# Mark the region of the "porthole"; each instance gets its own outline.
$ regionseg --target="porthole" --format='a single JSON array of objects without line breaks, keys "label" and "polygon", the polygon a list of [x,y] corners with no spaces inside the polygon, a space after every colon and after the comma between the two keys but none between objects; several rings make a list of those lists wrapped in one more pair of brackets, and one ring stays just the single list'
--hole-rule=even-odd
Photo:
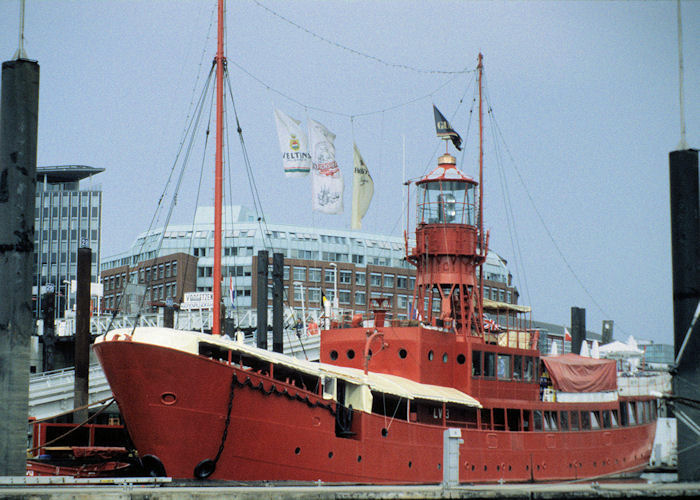
[{"label": "porthole", "polygon": [[407,357],[407,353],[406,349],[402,348],[400,348],[398,353],[400,358],[403,359],[404,359]]},{"label": "porthole", "polygon": [[173,393],[168,392],[161,394],[161,395],[160,399],[162,404],[167,405],[172,405],[176,403],[177,399],[176,395]]},{"label": "porthole", "polygon": [[333,456],[334,455],[332,451],[329,451],[328,456],[328,457],[330,460]]},{"label": "porthole", "polygon": [[300,447],[296,447],[294,451],[295,454],[298,455],[299,455],[301,450]]},{"label": "porthole", "polygon": [[412,468],[412,461],[409,461],[408,464],[408,468]]},{"label": "porthole", "polygon": [[388,429],[386,428],[382,428],[381,433],[382,437],[386,437],[388,434]]},{"label": "porthole", "polygon": [[358,463],[362,461],[362,459],[361,455],[358,455],[357,460]]},{"label": "porthole", "polygon": [[355,353],[354,350],[351,349],[346,352],[346,354],[348,359],[353,359],[355,357]]},{"label": "porthole", "polygon": [[431,361],[434,359],[434,353],[431,349],[428,353],[428,360]]},{"label": "porthole", "polygon": [[465,363],[466,362],[466,358],[464,354],[459,354],[457,357],[457,363],[460,364],[460,365]]},{"label": "porthole", "polygon": [[441,470],[441,463],[438,463],[437,465],[437,469],[440,470]]},{"label": "porthole", "polygon": [[443,363],[447,363],[448,359],[448,355],[447,353],[443,353],[442,359]]},{"label": "porthole", "polygon": [[338,353],[336,350],[332,350],[331,352],[330,350],[330,359],[333,360],[337,360],[338,358]]},{"label": "porthole", "polygon": [[487,471],[487,465],[484,465],[484,471]]},{"label": "porthole", "polygon": [[500,465],[497,465],[496,468],[497,471],[500,471]]}]

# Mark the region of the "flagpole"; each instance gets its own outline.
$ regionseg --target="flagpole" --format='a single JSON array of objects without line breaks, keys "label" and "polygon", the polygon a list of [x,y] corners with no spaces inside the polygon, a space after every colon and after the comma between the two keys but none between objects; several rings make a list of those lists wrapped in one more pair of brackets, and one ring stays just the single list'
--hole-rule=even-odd
[{"label": "flagpole", "polygon": [[[402,185],[406,185],[406,173],[405,150],[405,133],[402,137]],[[402,190],[402,226],[406,228],[406,209],[407,211],[405,192],[406,191]]]},{"label": "flagpole", "polygon": [[218,32],[217,51],[215,59],[216,65],[216,145],[215,168],[215,199],[214,222],[214,251],[213,274],[213,284],[212,335],[221,335],[220,315],[221,307],[221,264],[222,242],[222,199],[223,171],[222,164],[223,136],[223,77],[225,60],[223,43],[224,33],[224,0],[219,0],[218,9]]}]

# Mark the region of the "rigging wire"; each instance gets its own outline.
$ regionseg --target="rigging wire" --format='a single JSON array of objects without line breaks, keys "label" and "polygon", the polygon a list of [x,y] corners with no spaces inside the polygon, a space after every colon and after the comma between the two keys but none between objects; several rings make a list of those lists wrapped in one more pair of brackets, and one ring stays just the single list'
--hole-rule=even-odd
[{"label": "rigging wire", "polygon": [[[249,156],[247,150],[242,129],[237,112],[235,101],[229,74],[226,65],[224,67],[224,77],[233,109],[243,159],[257,217],[258,224],[261,234],[261,238],[264,247],[273,251],[275,250],[271,236],[271,232],[268,227],[262,206],[261,198],[258,190]],[[283,287],[283,301],[292,310],[286,288]],[[226,142],[227,155],[231,159],[229,147],[228,135]],[[299,342],[306,358],[308,359],[303,343]],[[288,324],[283,327],[284,331],[290,328]]]},{"label": "rigging wire", "polygon": [[[496,131],[507,153],[519,180],[525,191],[527,197],[538,219],[559,256],[571,274],[584,292],[603,315],[607,317],[611,317],[604,309],[592,294],[575,271],[573,267],[564,254],[546,223],[531,194],[527,188],[526,184],[509,149],[494,113],[492,113],[492,120]],[[624,329],[620,328],[623,333],[627,333]]]},{"label": "rigging wire", "polygon": [[527,299],[527,303],[532,304],[527,278],[526,269],[520,245],[520,239],[517,232],[517,227],[506,175],[503,163],[502,156],[494,123],[493,114],[488,87],[485,81],[484,88],[484,94],[487,106],[487,113],[491,118],[489,121],[489,126],[494,142],[494,154],[496,162],[498,175],[501,187],[508,230],[511,247],[515,257],[515,269],[516,275],[522,279],[523,286]]},{"label": "rigging wire", "polygon": [[264,5],[257,0],[252,0],[256,5],[274,16],[300,30],[330,45],[358,56],[366,58],[389,67],[426,74],[462,74],[470,72],[466,68],[461,70],[448,70],[426,69],[403,64],[389,62],[380,58],[351,48],[326,38],[304,27]]},{"label": "rigging wire", "polygon": [[364,117],[374,115],[393,110],[409,105],[432,96],[460,76],[459,74],[451,77],[441,84],[431,92],[384,108],[361,113],[351,114],[306,104],[295,98],[273,87],[252,73],[235,61],[227,58],[227,62],[238,68],[242,72],[258,83],[263,86],[269,91],[274,93],[300,106],[307,110],[312,110],[334,115],[348,118],[353,117]]},{"label": "rigging wire", "polygon": [[[185,128],[185,136],[179,146],[163,190],[158,200],[152,217],[147,230],[136,255],[135,263],[139,262],[143,256],[147,243],[151,241],[151,233],[155,224],[158,219],[158,215],[163,205],[163,201],[177,169],[178,164],[185,149],[185,158],[182,163],[179,179],[182,180],[182,175],[192,148],[194,131],[195,131],[200,120],[204,101],[211,79],[213,73],[212,69],[198,101],[195,113],[189,120],[188,124]],[[126,293],[122,292],[119,296],[107,329],[107,333],[111,330],[117,315],[121,308],[122,302]],[[146,294],[144,293],[137,313],[137,317],[134,325],[137,325],[145,300]],[[156,256],[162,244],[163,238],[161,237],[155,250]],[[187,135],[190,135],[190,140],[186,150],[185,145]],[[127,285],[131,273],[127,273]],[[150,280],[146,280],[145,284],[147,288]],[[123,290],[126,291],[126,283]]]}]

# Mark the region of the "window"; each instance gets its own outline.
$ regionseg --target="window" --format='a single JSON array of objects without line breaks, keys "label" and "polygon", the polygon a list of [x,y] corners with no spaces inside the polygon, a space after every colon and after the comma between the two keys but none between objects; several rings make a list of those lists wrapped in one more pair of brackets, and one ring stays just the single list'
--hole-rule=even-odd
[{"label": "window", "polygon": [[366,293],[363,291],[356,291],[355,294],[355,305],[366,305]]},{"label": "window", "polygon": [[544,411],[544,430],[547,431],[551,430],[555,432],[558,428],[557,417],[557,412],[549,411]]},{"label": "window", "polygon": [[171,263],[172,277],[176,277],[177,275],[177,261],[174,261]]},{"label": "window", "polygon": [[383,286],[386,288],[393,288],[394,286],[394,275],[392,275],[386,274],[385,276],[384,274]]},{"label": "window", "polygon": [[525,364],[523,378],[526,382],[531,382],[533,379],[533,358],[531,357],[525,357]]},{"label": "window", "polygon": [[414,277],[409,277],[409,289],[413,289],[415,288],[415,284],[416,278]]},{"label": "window", "polygon": [[495,353],[489,352],[484,352],[484,362],[483,375],[486,377],[496,377],[496,357]]},{"label": "window", "polygon": [[339,282],[342,284],[351,284],[352,282],[352,271],[346,270],[341,270],[339,276]]},{"label": "window", "polygon": [[567,411],[563,411],[561,412],[560,413],[560,422],[561,430],[564,431],[568,431],[569,429],[569,417],[568,419],[569,414]]},{"label": "window", "polygon": [[309,268],[308,273],[308,281],[313,282],[321,282],[321,271],[323,271],[319,268]]},{"label": "window", "polygon": [[479,351],[472,351],[472,377],[480,377],[482,374],[482,360],[481,362],[482,353]]},{"label": "window", "polygon": [[397,295],[397,307],[398,309],[403,311],[407,309],[408,305],[408,299],[406,295]]},{"label": "window", "polygon": [[511,355],[507,355],[499,354],[498,357],[498,378],[504,380],[510,380],[511,376]]},{"label": "window", "polygon": [[161,264],[157,267],[159,267],[159,277],[161,280],[164,276],[164,266],[165,265]]},{"label": "window", "polygon": [[325,269],[324,278],[324,282],[327,283],[335,283],[335,279],[336,273],[335,269],[331,268],[327,269]]},{"label": "window", "polygon": [[355,284],[359,286],[365,286],[366,282],[366,274],[363,272],[356,272],[355,275]]},{"label": "window", "polygon": [[351,300],[351,292],[348,290],[340,290],[338,291],[339,303],[342,304],[350,304]]},{"label": "window", "polygon": [[165,263],[165,277],[168,278],[170,277],[170,262],[166,262],[168,263]]},{"label": "window", "polygon": [[574,411],[570,412],[570,426],[572,431],[580,430],[579,429],[579,415],[578,411]]},{"label": "window", "polygon": [[293,280],[296,281],[306,281],[306,268],[302,267],[296,267],[296,265],[293,269]]},{"label": "window", "polygon": [[543,420],[542,411],[540,410],[534,410],[533,413],[534,427],[535,431],[542,431],[543,429]]},{"label": "window", "polygon": [[295,286],[294,289],[294,295],[293,293],[294,302],[302,302],[302,288],[298,286]]},{"label": "window", "polygon": [[406,289],[408,285],[408,280],[406,276],[397,276],[397,279],[396,284],[397,288]]},{"label": "window", "polygon": [[382,283],[382,278],[381,274],[377,273],[371,273],[370,278],[370,286],[375,287],[381,287]]},{"label": "window", "polygon": [[308,291],[307,297],[309,302],[318,303],[321,301],[321,289],[319,288],[309,288]]},{"label": "window", "polygon": [[522,375],[522,356],[516,354],[513,358],[513,380],[520,380]]}]

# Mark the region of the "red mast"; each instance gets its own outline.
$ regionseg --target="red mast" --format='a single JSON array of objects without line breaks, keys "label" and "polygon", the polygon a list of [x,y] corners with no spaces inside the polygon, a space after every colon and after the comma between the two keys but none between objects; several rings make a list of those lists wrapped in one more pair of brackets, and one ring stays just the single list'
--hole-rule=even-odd
[{"label": "red mast", "polygon": [[223,43],[224,37],[224,0],[218,0],[218,33],[217,52],[215,57],[216,71],[216,146],[215,169],[215,197],[214,220],[214,252],[213,275],[213,306],[212,335],[221,335],[221,273],[222,235],[222,189],[223,185],[222,164],[223,129],[223,81],[225,60]]},{"label": "red mast", "polygon": [[[478,73],[479,95],[479,216],[478,227],[480,242],[480,250],[485,262],[487,255],[485,247],[483,223],[483,122],[482,99],[482,92],[483,56],[479,52],[477,69]],[[479,266],[479,297],[483,299],[483,283],[484,279],[483,272],[483,262]],[[483,300],[479,300],[478,305],[478,318],[483,317]]]}]

